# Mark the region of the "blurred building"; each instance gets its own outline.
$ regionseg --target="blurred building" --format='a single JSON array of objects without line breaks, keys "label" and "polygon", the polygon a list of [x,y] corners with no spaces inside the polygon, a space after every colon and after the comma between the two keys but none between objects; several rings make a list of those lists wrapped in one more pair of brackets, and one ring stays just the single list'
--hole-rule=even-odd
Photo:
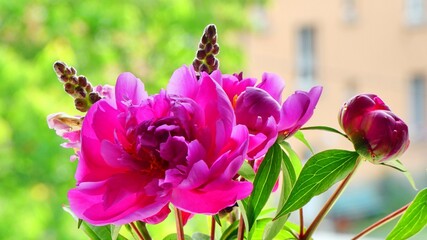
[{"label": "blurred building", "polygon": [[[254,7],[251,14],[256,32],[244,37],[248,56],[246,75],[261,77],[263,71],[278,73],[285,79],[286,87],[285,92],[286,96],[298,89],[308,90],[311,86],[321,85],[325,88],[313,118],[307,125],[326,125],[338,128],[337,115],[342,104],[351,97],[359,93],[374,93],[380,96],[396,114],[406,121],[410,128],[411,144],[409,150],[400,159],[417,178],[418,188],[426,186],[427,152],[427,125],[426,121],[427,101],[426,97],[427,65],[427,0],[398,0],[394,1],[382,0],[373,1],[365,0],[327,0],[323,1],[303,0],[271,0],[266,8]],[[306,131],[306,136],[317,151],[328,148],[339,148],[352,149],[352,145],[338,135],[318,132],[314,133]],[[386,167],[364,164],[356,175],[356,182],[382,184],[378,179],[390,175],[404,177],[399,173]],[[402,182],[403,188],[410,188],[409,184]],[[299,151],[307,151],[301,146]]]}]

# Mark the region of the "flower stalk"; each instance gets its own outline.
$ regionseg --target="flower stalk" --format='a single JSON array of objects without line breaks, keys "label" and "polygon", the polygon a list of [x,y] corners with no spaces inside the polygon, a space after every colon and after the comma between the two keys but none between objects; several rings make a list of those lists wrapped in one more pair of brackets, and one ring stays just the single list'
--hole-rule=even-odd
[{"label": "flower stalk", "polygon": [[371,225],[362,231],[353,238],[352,239],[352,240],[356,240],[368,234],[374,230],[382,226],[392,220],[401,215],[406,211],[410,204],[408,204],[390,214]]},{"label": "flower stalk", "polygon": [[243,216],[244,215],[240,214],[239,225],[238,227],[237,240],[244,240],[244,236],[245,226],[243,218]]},{"label": "flower stalk", "polygon": [[130,225],[132,229],[138,237],[140,240],[146,240],[143,236],[141,232],[140,232],[138,228],[134,222],[131,222]]},{"label": "flower stalk", "polygon": [[332,195],[325,204],[316,217],[309,227],[308,227],[306,232],[301,236],[300,240],[305,240],[310,239],[312,235],[319,225],[324,218],[335,203],[346,187],[360,164],[362,160],[360,156],[356,161],[356,162],[355,166],[353,170],[341,183]]},{"label": "flower stalk", "polygon": [[177,234],[177,239],[179,240],[183,240],[185,239],[184,234],[183,225],[182,212],[178,208],[174,207],[175,215],[176,226]]},{"label": "flower stalk", "polygon": [[216,222],[214,216],[214,214],[211,218],[211,227],[210,236],[210,240],[215,240],[215,232]]}]

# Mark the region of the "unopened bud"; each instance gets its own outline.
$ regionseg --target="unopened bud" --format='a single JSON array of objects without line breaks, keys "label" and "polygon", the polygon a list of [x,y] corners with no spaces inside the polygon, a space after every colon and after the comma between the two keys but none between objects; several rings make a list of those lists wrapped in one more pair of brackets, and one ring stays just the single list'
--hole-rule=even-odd
[{"label": "unopened bud", "polygon": [[97,101],[101,100],[101,98],[98,93],[93,92],[89,94],[89,99],[92,104],[96,103]]},{"label": "unopened bud", "polygon": [[65,92],[66,92],[71,95],[75,93],[75,88],[73,84],[69,83],[66,83],[65,82],[64,87]]},{"label": "unopened bud", "polygon": [[86,96],[86,93],[84,89],[82,87],[78,86],[75,88],[75,90],[77,93],[78,94],[83,98],[87,97]]},{"label": "unopened bud", "polygon": [[58,77],[59,77],[64,74],[64,69],[65,71],[66,67],[65,63],[58,61],[54,63],[54,70],[56,73]]},{"label": "unopened bud", "polygon": [[76,98],[74,102],[75,104],[76,109],[82,112],[86,112],[88,109],[88,105],[86,99],[80,98]]},{"label": "unopened bud", "polygon": [[82,76],[79,76],[78,79],[78,85],[82,87],[86,87],[88,83],[86,77]]},{"label": "unopened bud", "polygon": [[196,55],[197,59],[202,60],[206,57],[206,52],[203,50],[198,50]]},{"label": "unopened bud", "polygon": [[354,97],[344,104],[339,115],[339,123],[352,142],[357,152],[366,159],[374,163],[380,163],[389,160],[395,159],[403,153],[408,148],[409,144],[408,128],[406,124],[390,110],[388,106],[377,96],[373,94],[363,94]]}]

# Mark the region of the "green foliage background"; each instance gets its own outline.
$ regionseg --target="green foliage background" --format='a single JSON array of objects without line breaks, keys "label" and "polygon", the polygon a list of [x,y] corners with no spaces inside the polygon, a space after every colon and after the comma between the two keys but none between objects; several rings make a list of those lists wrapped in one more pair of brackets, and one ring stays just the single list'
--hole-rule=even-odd
[{"label": "green foliage background", "polygon": [[[94,84],[113,84],[120,72],[131,71],[144,82],[149,92],[153,93],[164,87],[173,71],[184,64],[191,64],[201,34],[206,24],[215,23],[219,31],[221,70],[231,73],[242,70],[244,54],[236,42],[238,32],[247,29],[247,8],[254,2],[221,0],[213,1],[183,0],[171,1],[167,0],[153,1],[122,0],[90,1],[17,0],[13,1],[0,1],[0,223],[0,239],[88,239],[81,231],[76,230],[76,222],[62,210],[62,204],[67,204],[66,193],[74,184],[73,174],[77,163],[68,161],[72,151],[60,147],[61,139],[47,127],[46,118],[48,114],[62,111],[71,114],[79,114],[73,107],[73,101],[65,94],[52,69],[53,61],[61,60],[74,67]],[[207,223],[202,220],[194,222],[196,227]],[[166,235],[165,229],[158,227],[159,234]],[[164,227],[174,229],[167,222]]]}]

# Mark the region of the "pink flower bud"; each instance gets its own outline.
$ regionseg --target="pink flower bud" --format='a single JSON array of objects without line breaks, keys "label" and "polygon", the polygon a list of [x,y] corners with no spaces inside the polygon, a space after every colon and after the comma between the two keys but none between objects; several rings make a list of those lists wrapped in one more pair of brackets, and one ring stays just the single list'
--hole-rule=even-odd
[{"label": "pink flower bud", "polygon": [[355,149],[361,156],[374,163],[378,163],[395,159],[401,155],[408,148],[409,144],[408,128],[406,124],[390,110],[388,106],[377,96],[373,94],[363,94],[354,97],[344,104],[339,115],[339,121],[340,125],[354,145]]}]

